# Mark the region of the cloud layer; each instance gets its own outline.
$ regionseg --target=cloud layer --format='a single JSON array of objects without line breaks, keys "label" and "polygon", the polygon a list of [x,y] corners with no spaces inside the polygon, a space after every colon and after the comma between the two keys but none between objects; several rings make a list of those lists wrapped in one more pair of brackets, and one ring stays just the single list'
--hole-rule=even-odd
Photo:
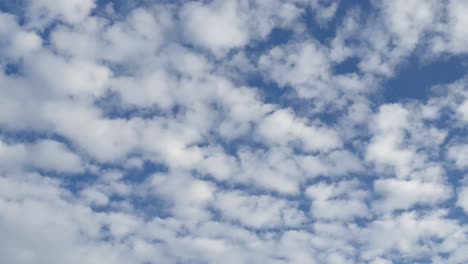
[{"label": "cloud layer", "polygon": [[[73,0],[25,0],[15,5],[0,0],[0,234],[0,260],[11,264],[100,263],[118,264],[137,263],[361,263],[378,264],[401,263],[468,263],[468,129],[468,78],[463,76],[446,83],[431,83],[429,88],[409,83],[400,88],[388,84],[408,68],[434,65],[449,60],[458,61],[451,67],[465,67],[468,48],[468,4],[462,0],[349,1],[319,0],[140,1],[138,6],[120,1]],[[417,96],[397,96],[390,101],[384,94],[391,90],[413,90]]]}]

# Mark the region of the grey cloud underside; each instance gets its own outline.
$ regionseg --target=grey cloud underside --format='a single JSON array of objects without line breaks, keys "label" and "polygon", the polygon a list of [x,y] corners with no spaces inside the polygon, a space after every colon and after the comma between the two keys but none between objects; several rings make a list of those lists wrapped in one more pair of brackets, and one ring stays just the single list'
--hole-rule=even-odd
[{"label": "grey cloud underside", "polygon": [[[21,0],[21,7],[0,13],[0,238],[0,262],[9,264],[102,263],[116,264],[139,263],[373,263],[468,263],[468,179],[464,177],[468,168],[468,78],[434,86],[427,99],[405,98],[389,104],[380,98],[387,80],[398,77],[399,71],[413,57],[422,65],[449,57],[466,58],[468,38],[467,1],[411,0],[373,1],[368,8],[356,5],[343,12],[344,0],[186,1],[143,1],[144,5],[119,13],[119,3],[89,0]],[[336,24],[336,33],[322,38],[309,28],[311,23],[324,30]],[[350,60],[357,62],[351,70],[340,73],[335,69]],[[287,38],[276,39],[278,32],[288,32]]]}]

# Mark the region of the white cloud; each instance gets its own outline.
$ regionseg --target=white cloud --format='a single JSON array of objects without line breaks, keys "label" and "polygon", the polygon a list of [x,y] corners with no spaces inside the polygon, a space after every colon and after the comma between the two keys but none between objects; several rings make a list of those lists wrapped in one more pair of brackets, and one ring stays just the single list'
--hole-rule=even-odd
[{"label": "white cloud", "polygon": [[337,10],[340,4],[340,0],[325,0],[327,1],[319,0],[312,0],[310,1],[309,1],[312,8],[315,12],[316,18],[317,19],[319,23],[325,23],[334,18]]},{"label": "white cloud", "polygon": [[396,171],[397,175],[405,175],[412,171],[412,163],[417,159],[417,155],[414,151],[400,147],[403,144],[405,128],[408,127],[408,117],[409,113],[406,109],[399,105],[385,105],[380,108],[379,113],[375,116],[374,123],[376,134],[367,149],[366,156],[367,160],[386,165],[394,166]]},{"label": "white cloud", "polygon": [[457,108],[457,112],[461,115],[462,119],[466,122],[468,122],[468,100],[466,100]]},{"label": "white cloud", "polygon": [[240,222],[240,224],[259,229],[266,228],[275,228],[296,227],[301,225],[305,220],[304,214],[296,209],[297,205],[293,202],[278,199],[265,195],[250,195],[240,192],[220,192],[216,198],[215,205],[221,212],[224,218]]},{"label": "white cloud", "polygon": [[341,141],[337,133],[331,129],[326,127],[309,125],[303,120],[294,116],[294,113],[288,109],[280,109],[266,116],[264,120],[261,121],[258,127],[258,132],[259,136],[270,144],[294,144],[296,140],[300,149],[301,148],[305,151],[326,151],[330,149],[341,147]]},{"label": "white cloud", "polygon": [[465,212],[466,214],[468,211],[468,189],[465,183],[459,188],[458,192],[456,205],[459,207],[461,207]]},{"label": "white cloud", "polygon": [[468,167],[468,144],[454,144],[448,148],[447,154],[448,158],[454,161],[456,167],[460,169],[464,169]]},{"label": "white cloud", "polygon": [[[135,147],[136,143],[136,132],[133,127],[139,124],[138,120],[130,121],[119,119],[112,120],[103,118],[98,110],[90,106],[70,103],[70,101],[54,102],[44,105],[42,110],[41,115],[45,123],[50,125],[53,130],[72,139],[73,143],[77,145],[78,148],[82,149],[98,160],[102,161],[111,160],[115,160],[126,156],[131,149]],[[87,124],[86,128],[81,124]]]},{"label": "white cloud", "polygon": [[357,181],[343,181],[335,184],[318,183],[311,186],[306,189],[306,193],[312,200],[312,204],[310,210],[310,214],[317,219],[337,220],[346,221],[358,217],[369,217],[369,211],[365,200],[369,194],[364,190],[359,188]]},{"label": "white cloud", "polygon": [[105,194],[99,190],[95,188],[89,188],[82,191],[81,190],[81,194],[87,202],[93,205],[100,206],[104,206],[108,204],[109,202],[109,197]]},{"label": "white cloud", "polygon": [[214,1],[208,5],[196,2],[187,2],[181,10],[180,16],[182,20],[185,36],[187,41],[208,49],[217,54],[221,55],[232,48],[239,47],[246,45],[249,39],[249,34],[245,14],[239,12],[239,7],[236,1]]},{"label": "white cloud", "polygon": [[[187,175],[181,172],[168,175],[156,174],[151,177],[151,186],[150,195],[159,196],[171,204],[171,210],[174,216],[176,216],[182,219],[188,219],[192,221],[198,221],[208,219],[210,218],[211,214],[207,209],[208,204],[214,199],[216,188],[214,185],[209,182],[192,178],[190,175]],[[183,196],[179,194],[179,190],[184,190],[184,195]]]},{"label": "white cloud", "polygon": [[436,39],[435,44],[435,48],[437,51],[442,49],[449,52],[458,53],[466,53],[467,49],[463,43],[468,39],[468,35],[464,29],[468,23],[468,21],[464,15],[467,10],[468,12],[468,6],[466,2],[458,0],[452,0],[447,2],[446,24],[442,24],[441,32],[445,38]]},{"label": "white cloud", "polygon": [[6,263],[172,263],[360,263],[384,264],[406,262],[465,263],[467,259],[468,230],[461,211],[468,212],[466,183],[455,186],[467,165],[466,127],[468,120],[468,94],[465,79],[437,86],[423,98],[397,98],[395,103],[385,103],[389,77],[399,79],[400,70],[449,57],[465,61],[465,2],[453,0],[370,1],[370,9],[339,0],[167,1],[118,2],[29,0],[4,6],[11,14],[0,12],[0,233],[0,254]]},{"label": "white cloud", "polygon": [[304,176],[301,172],[296,162],[288,157],[288,153],[283,150],[278,148],[270,151],[266,151],[243,149],[238,152],[238,155],[240,163],[240,173],[234,177],[235,181],[250,183],[254,183],[255,185],[265,189],[288,194],[297,193],[299,189],[299,183],[304,180]]},{"label": "white cloud", "polygon": [[309,98],[321,97],[323,101],[334,99],[336,91],[327,85],[330,75],[330,68],[331,66],[326,54],[326,49],[314,41],[308,41],[301,43],[293,43],[286,45],[275,47],[260,57],[258,64],[260,69],[265,72],[265,76],[279,84],[282,87],[292,87],[300,97]]},{"label": "white cloud", "polygon": [[75,26],[74,28],[60,26],[51,33],[50,40],[54,47],[60,51],[78,58],[85,59],[103,59],[107,61],[118,63],[129,62],[134,62],[143,59],[146,55],[151,55],[159,49],[162,44],[165,30],[172,28],[172,21],[165,18],[171,15],[162,9],[159,17],[147,10],[143,9],[135,9],[122,21],[114,21],[100,17],[89,17]]},{"label": "white cloud", "polygon": [[392,179],[380,180],[374,182],[374,188],[377,193],[382,196],[382,200],[376,200],[373,205],[377,211],[390,212],[399,209],[409,209],[416,205],[433,205],[444,201],[450,198],[452,189],[443,183],[431,182],[420,182],[416,180],[409,181]]},{"label": "white cloud", "polygon": [[61,143],[50,140],[41,140],[31,144],[11,143],[0,141],[0,163],[4,169],[10,169],[21,168],[26,169],[30,167],[43,170],[70,173],[76,173],[83,172],[85,168],[79,156],[72,152],[65,146]]},{"label": "white cloud", "polygon": [[26,12],[29,26],[43,27],[57,19],[58,19],[71,24],[75,24],[80,22],[87,18],[91,11],[96,5],[94,0],[70,0],[62,1],[58,3],[50,0],[28,0],[27,3]]},{"label": "white cloud", "polygon": [[37,89],[43,88],[45,93],[51,92],[62,95],[67,95],[80,97],[93,95],[97,97],[102,95],[107,87],[111,72],[107,67],[92,62],[79,60],[68,60],[50,53],[40,53],[37,58],[31,58],[26,67],[28,73],[33,81],[39,84]]},{"label": "white cloud", "polygon": [[42,140],[33,145],[27,152],[32,156],[30,158],[33,165],[34,166],[40,169],[53,170],[65,172],[79,172],[83,171],[83,166],[81,161],[79,157],[66,148],[63,144],[50,140]]},{"label": "white cloud", "polygon": [[425,33],[426,30],[430,29],[430,26],[434,24],[438,18],[438,11],[441,7],[439,1],[427,0],[416,0],[408,1],[396,0],[398,1],[382,2],[382,11],[385,16],[386,25],[389,31],[395,35],[402,49],[413,49],[421,39],[421,35]]},{"label": "white cloud", "polygon": [[11,53],[16,55],[19,56],[23,56],[27,55],[32,52],[39,50],[42,44],[42,39],[36,34],[32,32],[19,32],[13,36],[11,46],[12,44],[12,49]]},{"label": "white cloud", "polygon": [[428,241],[434,239],[443,239],[449,237],[458,227],[454,221],[445,218],[446,212],[442,211],[435,211],[430,213],[420,214],[413,212],[407,212],[392,217],[390,216],[374,221],[363,233],[363,238],[367,244],[366,248],[363,250],[362,255],[364,259],[372,259],[378,257],[390,256],[392,249],[407,257],[431,258],[434,254],[427,245],[419,243],[420,240]]},{"label": "white cloud", "polygon": [[0,28],[0,35],[3,39],[0,42],[2,45],[2,49],[0,53],[9,58],[17,59],[31,54],[33,52],[39,50],[42,44],[42,40],[34,31],[26,30],[22,29],[18,24],[17,18],[9,14],[4,13],[0,13],[0,20],[2,24]]}]

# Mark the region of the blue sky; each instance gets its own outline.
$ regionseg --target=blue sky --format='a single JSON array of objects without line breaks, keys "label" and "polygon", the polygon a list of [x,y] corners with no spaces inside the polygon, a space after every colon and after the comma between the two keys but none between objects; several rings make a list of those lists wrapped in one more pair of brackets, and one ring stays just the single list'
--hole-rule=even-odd
[{"label": "blue sky", "polygon": [[322,263],[331,264],[468,263],[468,140],[468,80],[466,76],[468,45],[468,2],[461,0],[408,0],[380,1],[308,0],[119,1],[81,0],[46,0],[0,1],[0,234],[0,261],[13,264],[98,263],[122,264],[179,263]]}]

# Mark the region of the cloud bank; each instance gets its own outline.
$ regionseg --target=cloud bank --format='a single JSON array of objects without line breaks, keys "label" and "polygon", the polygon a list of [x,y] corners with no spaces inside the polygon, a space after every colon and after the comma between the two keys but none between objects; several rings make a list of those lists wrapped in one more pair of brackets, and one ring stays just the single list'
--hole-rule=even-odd
[{"label": "cloud bank", "polygon": [[[0,234],[0,262],[17,264],[102,263],[117,264],[184,263],[361,263],[378,264],[401,263],[468,263],[468,78],[464,76],[468,49],[468,4],[462,0],[348,1],[320,0],[139,1],[139,5],[120,1],[75,0],[58,1],[44,0],[0,1]],[[461,70],[462,75],[440,83],[427,69],[443,63],[449,67],[435,73],[439,76]],[[399,79],[403,73],[417,68],[424,74],[411,76],[410,82]]]}]

